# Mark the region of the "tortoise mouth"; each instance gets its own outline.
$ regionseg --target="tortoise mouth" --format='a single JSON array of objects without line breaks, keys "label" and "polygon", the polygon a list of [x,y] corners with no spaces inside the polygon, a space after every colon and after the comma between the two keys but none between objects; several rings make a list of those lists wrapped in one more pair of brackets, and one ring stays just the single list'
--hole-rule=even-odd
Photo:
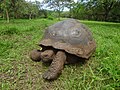
[{"label": "tortoise mouth", "polygon": [[57,50],[57,49],[66,51],[66,52],[77,56],[80,57],[88,59],[95,50],[96,48],[96,43],[93,41],[88,42],[88,44],[86,45],[72,45],[68,43],[57,41],[56,41],[49,39],[44,39],[40,42],[39,46],[48,48],[52,48],[51,47]]}]

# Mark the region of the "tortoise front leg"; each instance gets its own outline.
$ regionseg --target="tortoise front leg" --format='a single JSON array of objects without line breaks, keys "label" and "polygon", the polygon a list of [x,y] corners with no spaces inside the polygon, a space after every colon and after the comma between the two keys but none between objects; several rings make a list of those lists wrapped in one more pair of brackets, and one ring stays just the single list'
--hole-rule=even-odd
[{"label": "tortoise front leg", "polygon": [[50,67],[49,67],[48,71],[46,71],[43,75],[44,80],[45,79],[52,80],[57,78],[62,71],[64,67],[64,64],[66,60],[66,56],[65,52],[61,51],[58,51],[52,62]]}]

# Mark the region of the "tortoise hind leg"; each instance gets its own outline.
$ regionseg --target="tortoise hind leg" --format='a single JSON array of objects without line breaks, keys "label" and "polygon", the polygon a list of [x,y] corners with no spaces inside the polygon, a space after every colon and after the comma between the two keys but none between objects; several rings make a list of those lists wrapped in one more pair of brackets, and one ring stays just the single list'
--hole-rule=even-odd
[{"label": "tortoise hind leg", "polygon": [[45,72],[43,76],[44,79],[52,80],[57,79],[57,78],[62,71],[64,67],[64,64],[66,60],[66,57],[65,52],[61,51],[58,51],[52,62],[50,67],[49,67],[48,71]]}]

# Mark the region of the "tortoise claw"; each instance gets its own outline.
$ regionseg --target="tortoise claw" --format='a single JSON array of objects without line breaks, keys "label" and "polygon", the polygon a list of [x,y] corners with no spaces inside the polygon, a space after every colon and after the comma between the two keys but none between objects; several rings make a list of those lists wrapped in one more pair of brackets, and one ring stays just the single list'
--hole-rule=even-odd
[{"label": "tortoise claw", "polygon": [[43,76],[44,79],[51,80],[57,79],[57,78],[59,75],[57,72],[55,73],[48,71],[44,73]]}]

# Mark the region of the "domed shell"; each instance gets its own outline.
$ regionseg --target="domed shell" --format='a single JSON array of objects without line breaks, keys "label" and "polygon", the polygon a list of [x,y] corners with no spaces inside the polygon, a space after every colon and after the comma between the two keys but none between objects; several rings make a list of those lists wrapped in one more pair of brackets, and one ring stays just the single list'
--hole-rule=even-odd
[{"label": "domed shell", "polygon": [[68,20],[61,21],[53,25],[48,27],[45,31],[45,33],[42,40],[41,41],[39,45],[42,47],[43,46],[52,46],[54,48],[63,50],[71,54],[73,54],[80,57],[88,59],[95,50],[96,46],[96,44],[94,40],[93,39],[92,35],[90,31],[85,25],[81,24],[78,20],[74,19],[66,19]]}]

